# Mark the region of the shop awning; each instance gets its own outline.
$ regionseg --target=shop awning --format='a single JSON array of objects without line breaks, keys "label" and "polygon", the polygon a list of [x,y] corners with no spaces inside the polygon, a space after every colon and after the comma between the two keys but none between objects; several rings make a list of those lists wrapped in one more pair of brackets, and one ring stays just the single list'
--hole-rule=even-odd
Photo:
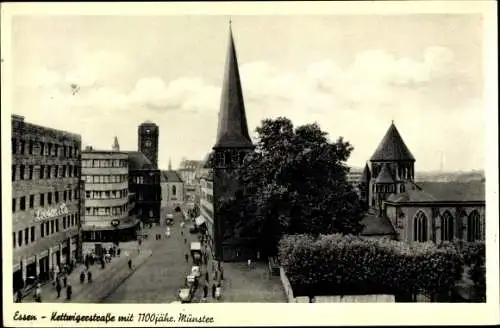
[{"label": "shop awning", "polygon": [[205,220],[203,216],[197,216],[199,217],[195,218],[195,221],[196,225],[201,226],[204,222],[205,224]]}]

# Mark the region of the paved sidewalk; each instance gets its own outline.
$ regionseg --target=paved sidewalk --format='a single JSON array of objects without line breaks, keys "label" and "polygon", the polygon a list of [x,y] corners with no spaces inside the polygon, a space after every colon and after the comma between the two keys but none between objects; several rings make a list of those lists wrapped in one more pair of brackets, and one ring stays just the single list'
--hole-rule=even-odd
[{"label": "paved sidewalk", "polygon": [[[132,259],[132,263],[133,269],[144,262],[145,259],[150,256],[151,251],[142,249],[141,252],[130,252],[127,258],[122,252],[121,257],[114,257],[110,263],[106,263],[105,269],[101,269],[101,264],[95,264],[89,267],[92,274],[92,283],[88,283],[86,278],[83,284],[80,283],[80,274],[85,268],[85,264],[78,265],[68,277],[68,281],[72,286],[72,300],[66,300],[66,288],[62,288],[60,298],[57,298],[57,293],[54,285],[50,281],[42,286],[42,302],[47,303],[74,302],[95,302],[99,300],[99,296],[112,286],[120,277],[120,273],[127,274],[131,271],[128,267],[128,259]],[[35,302],[33,297],[35,288],[24,297],[23,302],[28,303]]]}]

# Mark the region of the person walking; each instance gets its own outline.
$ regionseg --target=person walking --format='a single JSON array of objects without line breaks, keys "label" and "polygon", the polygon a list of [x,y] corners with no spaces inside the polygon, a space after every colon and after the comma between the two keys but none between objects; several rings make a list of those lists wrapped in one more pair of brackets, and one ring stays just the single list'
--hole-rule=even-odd
[{"label": "person walking", "polygon": [[204,284],[203,291],[203,296],[204,294],[203,298],[206,299],[208,296],[208,282]]},{"label": "person walking", "polygon": [[92,281],[92,274],[89,270],[87,273],[87,277],[88,283],[91,283]]},{"label": "person walking", "polygon": [[85,280],[85,274],[83,270],[80,275],[80,280],[81,284],[83,284]]},{"label": "person walking", "polygon": [[61,292],[62,288],[59,278],[56,283],[56,287],[57,297],[59,300]]},{"label": "person walking", "polygon": [[132,261],[130,258],[128,261],[128,265],[129,269],[132,269]]},{"label": "person walking", "polygon": [[19,303],[23,302],[22,301],[22,295],[23,297],[21,289],[18,289],[16,293],[16,301],[14,302]]},{"label": "person walking", "polygon": [[187,264],[189,261],[189,256],[186,252],[185,255],[186,256],[184,256]]},{"label": "person walking", "polygon": [[184,238],[184,244],[187,244],[187,240],[188,239]]},{"label": "person walking", "polygon": [[67,300],[71,300],[72,292],[72,287],[70,282],[68,282],[68,284],[66,288],[66,298]]},{"label": "person walking", "polygon": [[42,302],[41,293],[41,287],[40,283],[38,283],[35,292],[34,298],[36,302],[40,303]]},{"label": "person walking", "polygon": [[224,279],[224,272],[222,271],[220,271],[220,280],[223,281]]},{"label": "person walking", "polygon": [[63,284],[65,288],[67,285],[68,279],[68,275],[66,274],[64,275],[63,276]]},{"label": "person walking", "polygon": [[181,230],[181,236],[184,236],[184,232],[185,231]]},{"label": "person walking", "polygon": [[207,285],[209,281],[209,274],[207,270],[205,273],[205,278]]},{"label": "person walking", "polygon": [[216,286],[215,284],[216,283],[212,284],[212,298],[215,299],[216,297]]}]

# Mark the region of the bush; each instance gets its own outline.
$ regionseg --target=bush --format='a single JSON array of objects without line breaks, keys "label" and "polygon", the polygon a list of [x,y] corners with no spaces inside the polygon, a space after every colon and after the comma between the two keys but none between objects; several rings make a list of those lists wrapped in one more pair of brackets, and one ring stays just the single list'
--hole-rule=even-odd
[{"label": "bush", "polygon": [[485,246],[485,241],[479,241],[477,242],[466,242],[460,245],[460,249],[462,260],[464,265],[469,268],[469,277],[472,281],[474,286],[475,294],[475,300],[480,301],[486,301],[486,281]]},{"label": "bush", "polygon": [[323,235],[316,239],[307,235],[285,236],[279,243],[279,259],[285,269],[296,294],[308,295],[312,293],[316,295],[332,294],[387,293],[394,294],[422,292],[431,295],[449,292],[462,275],[462,259],[456,248],[451,245],[443,245],[439,247],[431,243],[414,243],[410,244],[396,241],[349,236],[337,235]]}]

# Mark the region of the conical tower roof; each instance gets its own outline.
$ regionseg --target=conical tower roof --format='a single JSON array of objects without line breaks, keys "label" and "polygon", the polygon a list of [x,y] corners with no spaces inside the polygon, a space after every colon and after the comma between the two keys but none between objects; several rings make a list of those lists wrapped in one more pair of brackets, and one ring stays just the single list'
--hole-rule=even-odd
[{"label": "conical tower roof", "polygon": [[415,159],[406,145],[403,140],[401,136],[393,122],[392,123],[385,135],[372,156],[370,160],[373,161],[415,161]]},{"label": "conical tower roof", "polygon": [[382,183],[380,184],[394,183],[394,180],[388,166],[384,163],[380,172],[376,179],[375,183]]},{"label": "conical tower roof", "polygon": [[213,148],[253,148],[252,142],[249,136],[240,77],[235,47],[231,27],[229,28],[229,43],[225,67],[224,77],[222,89],[218,121],[218,130],[216,143]]},{"label": "conical tower roof", "polygon": [[371,179],[371,173],[368,164],[365,164],[365,167],[363,171],[361,179],[361,183],[369,183]]}]

